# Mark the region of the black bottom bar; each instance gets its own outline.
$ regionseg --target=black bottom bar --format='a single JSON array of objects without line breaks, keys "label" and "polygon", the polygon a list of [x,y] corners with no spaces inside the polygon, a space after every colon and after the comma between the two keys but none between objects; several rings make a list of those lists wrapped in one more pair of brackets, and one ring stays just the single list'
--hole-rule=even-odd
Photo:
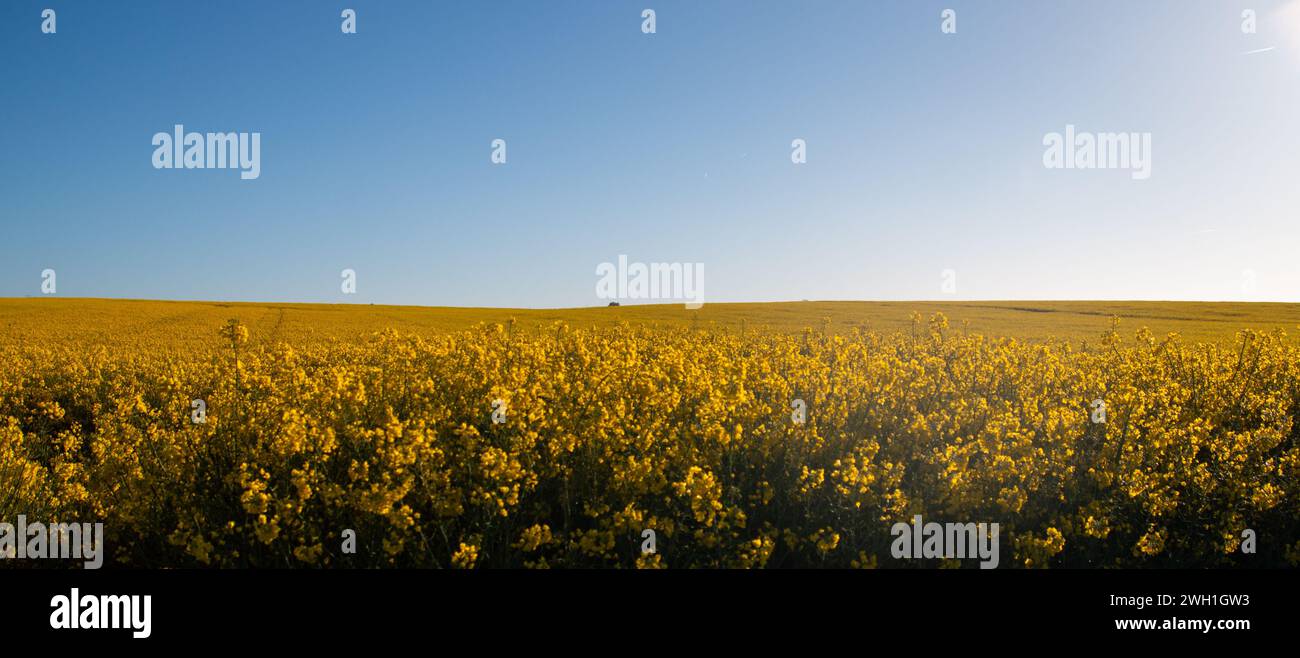
[{"label": "black bottom bar", "polygon": [[[609,636],[633,653],[641,637],[656,644],[705,634],[720,647],[747,639],[762,647],[764,633],[779,633],[784,641],[805,642],[916,641],[936,649],[980,637],[1013,647],[1020,639],[1053,638],[1063,647],[1080,643],[1113,646],[1155,643],[1249,642],[1292,637],[1296,625],[1293,602],[1298,571],[1035,571],[921,570],[757,572],[603,572],[277,571],[57,571],[0,569],[0,586],[5,600],[0,625],[7,642],[24,638],[48,647],[87,643],[239,649],[263,637],[305,646],[368,645],[377,638],[435,643],[450,651],[449,639],[468,642],[562,645]],[[51,629],[52,597],[69,596],[74,587],[83,604],[90,595],[151,595],[150,637],[137,640],[129,629]],[[1186,629],[1192,620],[1250,628]],[[1145,623],[1155,619],[1155,629],[1118,629],[1119,624]]]}]

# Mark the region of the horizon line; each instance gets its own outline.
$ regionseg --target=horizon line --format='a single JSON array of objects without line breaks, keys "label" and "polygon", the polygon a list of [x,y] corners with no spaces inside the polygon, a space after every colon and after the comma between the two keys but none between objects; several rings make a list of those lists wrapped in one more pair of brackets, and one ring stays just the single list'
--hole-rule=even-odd
[{"label": "horizon line", "polygon": [[[1300,305],[1300,301],[1213,299],[1178,300],[1130,298],[1104,299],[1038,298],[1012,299],[818,299],[705,302],[700,308],[713,306],[813,304],[955,304],[960,305],[983,304],[1072,303],[1113,304],[1121,303],[1283,305]],[[158,303],[268,305],[377,307],[444,309],[523,311],[561,311],[612,308],[607,304],[584,306],[525,307],[505,306],[467,306],[396,303],[260,300],[139,298],[133,297],[80,297],[53,295],[28,295],[17,297],[0,296],[0,302],[35,300],[141,302]],[[616,308],[656,308],[675,307],[684,310],[701,310],[685,308],[682,301],[657,301],[650,303],[642,303],[614,300],[620,304]]]}]

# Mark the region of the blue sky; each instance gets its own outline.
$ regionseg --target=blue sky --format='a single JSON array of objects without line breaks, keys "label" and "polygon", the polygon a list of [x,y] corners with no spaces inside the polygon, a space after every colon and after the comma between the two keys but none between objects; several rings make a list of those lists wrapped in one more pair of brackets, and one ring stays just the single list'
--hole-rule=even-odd
[{"label": "blue sky", "polygon": [[[830,299],[1300,299],[1300,8],[1288,2],[786,1],[370,1],[194,2],[6,0],[0,14],[0,296],[39,295],[42,269],[56,269],[60,296],[540,307],[597,305],[595,267],[626,253],[631,261],[704,263],[707,302]],[[247,181],[231,170],[155,170],[151,137],[180,123],[188,130],[261,132],[261,176]],[[1151,177],[1134,181],[1127,171],[1046,169],[1043,136],[1069,124],[1081,131],[1151,133]],[[358,12],[358,34],[343,35],[339,13],[349,6]],[[339,272],[357,271],[357,295],[341,294]],[[41,34],[41,10],[57,10],[57,34]],[[491,141],[506,139],[508,163],[491,164]],[[940,12],[957,12],[957,34],[942,34]],[[791,163],[791,140],[807,142],[807,163]],[[657,11],[656,34],[640,32],[645,7]],[[1243,34],[1241,10],[1257,11],[1257,33]],[[957,272],[957,294],[940,290],[944,269]]]}]

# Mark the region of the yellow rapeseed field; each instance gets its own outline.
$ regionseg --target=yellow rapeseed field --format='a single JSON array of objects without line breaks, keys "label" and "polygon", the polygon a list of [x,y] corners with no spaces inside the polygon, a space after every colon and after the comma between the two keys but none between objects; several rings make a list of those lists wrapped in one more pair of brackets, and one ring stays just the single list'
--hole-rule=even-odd
[{"label": "yellow rapeseed field", "polygon": [[[697,312],[664,306],[563,311],[16,299],[0,301],[0,521],[17,517],[105,523],[109,565],[141,567],[849,567],[974,566],[969,561],[892,559],[890,526],[919,514],[933,521],[1000,523],[1004,567],[1280,566],[1300,563],[1300,431],[1294,423],[1300,406],[1300,313],[1294,305],[1219,304],[957,303],[710,305]],[[1246,528],[1257,535],[1258,553],[1237,550]],[[657,534],[657,552],[642,553],[643,532]],[[342,551],[345,529],[355,531],[357,552]]]}]

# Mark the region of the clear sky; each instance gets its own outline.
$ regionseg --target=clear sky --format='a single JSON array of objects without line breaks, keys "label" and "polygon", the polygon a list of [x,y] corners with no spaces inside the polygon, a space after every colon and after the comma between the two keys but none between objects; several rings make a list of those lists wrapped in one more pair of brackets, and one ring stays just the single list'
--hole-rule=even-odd
[{"label": "clear sky", "polygon": [[[631,261],[704,263],[707,302],[825,299],[942,299],[941,271],[956,271],[957,299],[1300,299],[1300,4],[1265,1],[812,0],[292,1],[4,0],[0,19],[0,296],[40,295],[41,270],[54,268],[60,296],[537,307],[597,305],[595,268],[625,253]],[[261,132],[261,177],[243,181],[236,171],[154,169],[152,136],[177,124],[199,132]],[[1151,133],[1150,178],[1137,181],[1124,169],[1046,169],[1043,137],[1070,124],[1082,132]],[[343,268],[357,271],[357,295],[339,291]],[[357,10],[357,35],[342,34],[340,12]],[[41,11],[57,11],[57,34],[41,33]],[[489,161],[496,138],[507,140],[507,163]],[[956,10],[956,34],[940,31],[944,8]],[[807,163],[791,162],[793,139],[806,140]],[[641,11],[656,10],[656,33],[643,35]],[[1257,33],[1241,31],[1246,8],[1257,11]]]}]

